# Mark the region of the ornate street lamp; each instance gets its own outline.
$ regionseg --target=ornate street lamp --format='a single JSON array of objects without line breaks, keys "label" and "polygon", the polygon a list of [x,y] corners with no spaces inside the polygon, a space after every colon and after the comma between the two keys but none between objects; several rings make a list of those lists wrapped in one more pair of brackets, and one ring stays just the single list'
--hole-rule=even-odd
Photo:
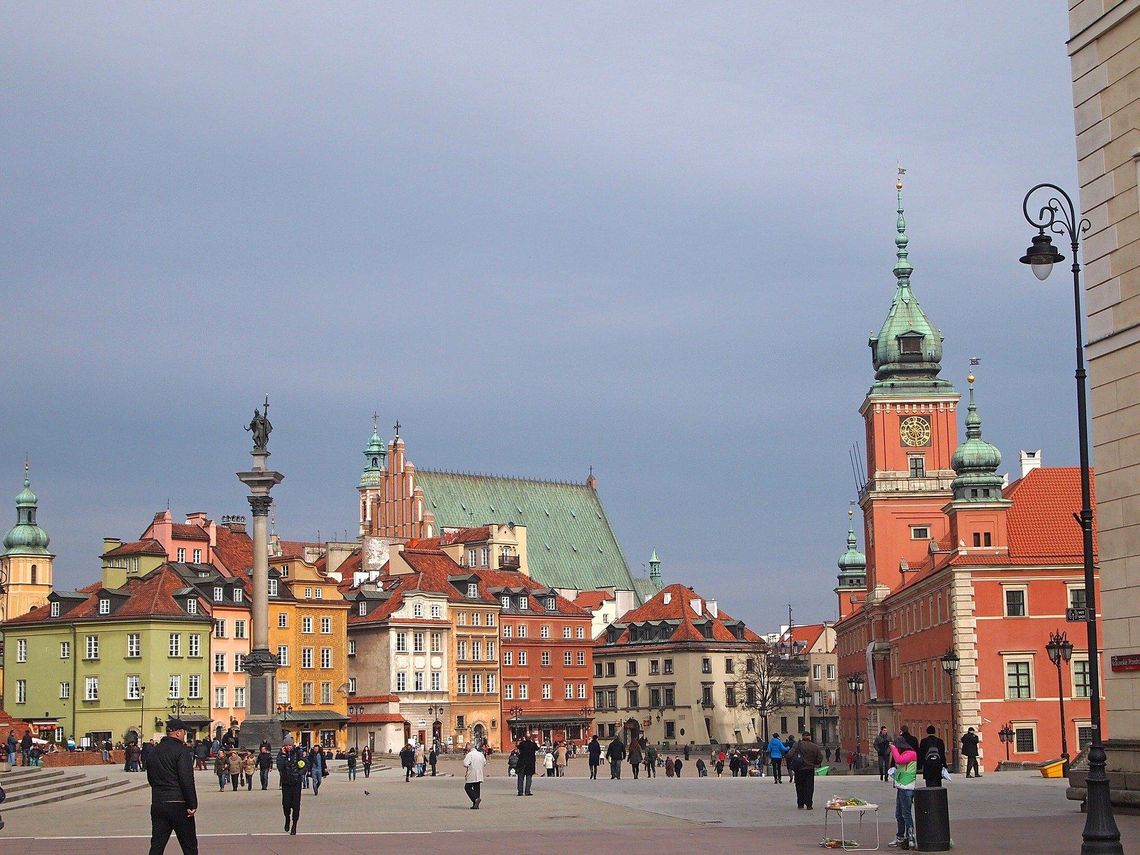
[{"label": "ornate street lamp", "polygon": [[[1030,265],[1038,279],[1045,280],[1054,264],[1065,259],[1054,247],[1046,231],[1070,238],[1075,316],[1077,409],[1082,504],[1079,518],[1082,531],[1086,609],[1086,626],[1089,662],[1090,706],[1092,739],[1088,755],[1089,770],[1086,787],[1086,820],[1082,836],[1082,855],[1123,853],[1119,830],[1113,817],[1106,766],[1106,755],[1102,740],[1099,671],[1099,649],[1096,619],[1095,573],[1093,549],[1093,523],[1087,408],[1086,373],[1084,361],[1079,254],[1080,236],[1091,228],[1090,220],[1079,217],[1073,202],[1065,191],[1053,184],[1043,183],[1031,188],[1023,200],[1023,213],[1027,222],[1039,231],[1020,262]],[[1039,190],[1045,193],[1046,202],[1035,217],[1030,214],[1029,199]]]},{"label": "ornate street lamp", "polygon": [[1053,631],[1045,648],[1051,662],[1055,665],[1057,672],[1061,738],[1061,757],[1063,761],[1063,775],[1068,776],[1070,758],[1067,745],[1067,740],[1062,672],[1062,662],[1068,663],[1071,659],[1074,645],[1067,639],[1067,632]]},{"label": "ornate street lamp", "polygon": [[959,657],[952,646],[941,658],[941,664],[944,671],[950,678],[951,726],[951,772],[958,773],[957,761],[957,735],[958,727],[956,719],[956,683],[955,678],[959,663]]},{"label": "ornate street lamp", "polygon": [[1015,735],[1014,731],[1010,722],[1006,722],[998,733],[1000,741],[1005,744],[1006,752],[1007,763],[1010,758],[1010,747],[1014,739]]},{"label": "ornate street lamp", "polygon": [[853,694],[855,703],[855,769],[861,768],[860,755],[860,737],[859,696],[862,692],[864,688],[864,677],[860,672],[849,676],[847,683],[849,690]]},{"label": "ornate street lamp", "polygon": [[359,753],[359,726],[358,717],[364,713],[365,709],[363,705],[349,705],[348,708],[349,715],[352,722],[354,734],[354,745]]}]

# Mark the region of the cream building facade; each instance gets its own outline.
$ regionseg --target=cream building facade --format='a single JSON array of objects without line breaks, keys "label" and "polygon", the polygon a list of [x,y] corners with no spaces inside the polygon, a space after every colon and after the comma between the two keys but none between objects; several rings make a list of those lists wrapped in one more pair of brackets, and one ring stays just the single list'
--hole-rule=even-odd
[{"label": "cream building facade", "polygon": [[1109,770],[1115,804],[1140,804],[1140,790],[1132,783],[1140,779],[1140,647],[1131,628],[1140,623],[1140,221],[1137,174],[1140,169],[1140,0],[1070,0],[1070,42],[1081,209],[1092,225],[1084,240],[1084,277],[1098,519],[1103,638],[1102,676],[1106,701]]}]

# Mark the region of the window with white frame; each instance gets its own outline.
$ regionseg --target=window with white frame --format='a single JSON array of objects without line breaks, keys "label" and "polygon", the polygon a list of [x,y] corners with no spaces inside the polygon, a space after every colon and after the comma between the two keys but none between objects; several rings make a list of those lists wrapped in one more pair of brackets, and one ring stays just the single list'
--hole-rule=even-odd
[{"label": "window with white frame", "polygon": [[468,675],[465,673],[460,673],[457,678],[457,694],[468,694]]},{"label": "window with white frame", "polygon": [[364,600],[358,603],[358,614],[362,616],[367,615],[367,604]]},{"label": "window with white frame", "polygon": [[349,694],[355,694],[357,690],[356,677],[349,677]]},{"label": "window with white frame", "polygon": [[572,630],[570,625],[564,625],[562,631],[562,637],[565,639],[570,639],[572,635]]},{"label": "window with white frame", "polygon": [[308,681],[302,682],[302,705],[310,705],[314,703],[314,684]]},{"label": "window with white frame", "polygon": [[15,660],[19,663],[25,663],[27,660],[27,640],[22,638],[17,640],[16,649],[17,656]]},{"label": "window with white frame", "polygon": [[418,602],[413,603],[413,618],[423,618],[423,606],[422,602]]},{"label": "window with white frame", "polygon": [[332,648],[326,647],[322,647],[320,655],[320,668],[327,670],[332,668]]},{"label": "window with white frame", "polygon": [[512,651],[505,650],[503,654],[503,666],[513,666],[513,655]]},{"label": "window with white frame", "polygon": [[279,665],[283,667],[288,667],[289,663],[289,647],[286,645],[279,645],[277,649],[277,656]]},{"label": "window with white frame", "polygon": [[194,549],[192,554],[193,556],[193,563],[201,563],[202,555],[201,549]]},{"label": "window with white frame", "polygon": [[433,603],[430,607],[430,617],[433,619],[442,619],[442,606],[437,603]]},{"label": "window with white frame", "polygon": [[586,699],[586,683],[580,681],[577,685],[577,698],[582,700]]},{"label": "window with white frame", "polygon": [[430,675],[430,691],[437,692],[442,690],[441,685],[442,687],[441,673],[438,671],[433,671]]},{"label": "window with white frame", "polygon": [[311,634],[313,631],[313,618],[310,616],[302,616],[302,634]]},{"label": "window with white frame", "polygon": [[278,681],[277,686],[277,703],[282,704],[288,704],[290,701],[290,687],[288,681]]},{"label": "window with white frame", "polygon": [[575,639],[584,639],[584,626],[577,626],[575,632]]},{"label": "window with white frame", "polygon": [[501,608],[506,609],[510,608],[510,595],[501,595],[500,600]]},{"label": "window with white frame", "polygon": [[99,639],[98,635],[87,635],[85,638],[85,659],[94,660],[99,658]]},{"label": "window with white frame", "polygon": [[356,639],[349,639],[348,644],[348,656],[356,656]]},{"label": "window with white frame", "polygon": [[493,640],[487,640],[487,659],[494,661],[496,658],[496,642]]},{"label": "window with white frame", "polygon": [[544,667],[548,667],[550,664],[550,652],[545,650],[541,652],[541,665]]},{"label": "window with white frame", "polygon": [[517,659],[519,666],[527,666],[527,651],[523,650],[519,650]]},{"label": "window with white frame", "polygon": [[470,567],[475,567],[477,562],[477,549],[473,547],[467,550],[467,565]]},{"label": "window with white frame", "polygon": [[220,603],[224,601],[224,586],[214,586],[213,591],[213,599],[215,603]]},{"label": "window with white frame", "polygon": [[504,624],[502,630],[503,638],[507,639],[512,638],[512,634],[513,630],[511,625]]},{"label": "window with white frame", "polygon": [[407,639],[407,632],[397,632],[395,635],[395,648],[396,652],[408,652]]},{"label": "window with white frame", "polygon": [[527,637],[527,628],[525,624],[519,624],[517,627],[517,637],[521,639]]},{"label": "window with white frame", "polygon": [[483,675],[479,673],[472,674],[472,690],[474,694],[482,694]]},{"label": "window with white frame", "polygon": [[413,632],[413,652],[421,653],[425,652],[425,634],[422,632]]},{"label": "window with white frame", "polygon": [[494,673],[490,673],[486,675],[487,689],[488,694],[494,694],[496,690],[495,687],[495,677]]},{"label": "window with white frame", "polygon": [[471,622],[472,626],[481,626],[481,612],[475,611],[477,612],[472,612],[472,618]]},{"label": "window with white frame", "polygon": [[98,615],[109,615],[111,610],[110,605],[110,598],[100,598],[98,602]]},{"label": "window with white frame", "polygon": [[222,639],[226,638],[226,621],[222,619],[216,619],[214,622],[214,637],[217,638]]},{"label": "window with white frame", "polygon": [[224,673],[226,670],[226,657],[225,653],[214,653],[214,673]]},{"label": "window with white frame", "polygon": [[540,639],[546,639],[550,637],[550,625],[541,625],[540,628]]},{"label": "window with white frame", "polygon": [[244,596],[243,589],[239,587],[235,587],[233,590],[233,602],[240,603],[244,601]]},{"label": "window with white frame", "polygon": [[60,604],[57,600],[50,603],[50,617],[58,617],[60,614]]},{"label": "window with white frame", "polygon": [[472,659],[477,661],[482,658],[482,643],[478,640],[474,640],[472,643]]},{"label": "window with white frame", "polygon": [[309,669],[313,668],[314,654],[314,649],[310,647],[302,647],[301,666],[304,669]]},{"label": "window with white frame", "polygon": [[574,691],[574,687],[572,683],[567,682],[564,687],[564,699],[573,699]]},{"label": "window with white frame", "polygon": [[16,704],[23,704],[27,703],[27,681],[24,679],[18,679],[16,682]]},{"label": "window with white frame", "polygon": [[490,550],[489,546],[483,546],[480,551],[480,562],[482,567],[488,567],[490,559]]},{"label": "window with white frame", "polygon": [[430,636],[430,652],[435,653],[440,653],[442,649],[442,633],[438,632],[433,632]]},{"label": "window with white frame", "polygon": [[332,686],[331,682],[325,681],[320,684],[321,697],[320,704],[332,704]]},{"label": "window with white frame", "polygon": [[474,599],[478,597],[478,590],[477,583],[473,582],[469,582],[467,586],[467,598]]},{"label": "window with white frame", "polygon": [[458,626],[467,626],[468,621],[466,612],[461,611],[457,613],[457,622]]},{"label": "window with white frame", "polygon": [[564,651],[563,660],[565,666],[571,666],[573,661],[573,656],[572,651],[566,650],[568,651]]},{"label": "window with white frame", "polygon": [[170,675],[168,682],[168,699],[181,699],[181,675]]},{"label": "window with white frame", "polygon": [[85,684],[84,701],[99,701],[99,684],[98,677],[89,676],[85,678]]},{"label": "window with white frame", "polygon": [[279,612],[278,615],[278,628],[287,628],[287,612]]},{"label": "window with white frame", "polygon": [[462,640],[457,642],[457,660],[464,661],[467,659],[467,642]]},{"label": "window with white frame", "polygon": [[234,622],[234,639],[245,639],[247,636],[247,621],[243,619],[236,619]]},{"label": "window with white frame", "polygon": [[64,681],[59,682],[59,698],[62,700],[66,700],[70,698],[70,682]]},{"label": "window with white frame", "polygon": [[176,553],[176,558],[177,562],[181,563],[185,562],[186,556],[186,548],[177,548]]},{"label": "window with white frame", "polygon": [[1027,723],[1014,723],[1014,753],[1036,753],[1036,725]]},{"label": "window with white frame", "polygon": [[180,633],[170,633],[168,643],[168,656],[173,658],[182,656],[181,647],[182,637]]},{"label": "window with white frame", "polygon": [[486,626],[491,627],[495,626],[495,614],[492,612],[488,612],[486,615]]},{"label": "window with white frame", "polygon": [[239,709],[244,709],[246,706],[246,688],[240,686],[234,688],[234,708]]},{"label": "window with white frame", "polygon": [[321,628],[320,630],[321,634],[331,634],[332,632],[331,618],[326,616],[321,618]]},{"label": "window with white frame", "polygon": [[201,656],[201,634],[197,633],[191,633],[188,637],[188,656],[192,658],[197,658]]},{"label": "window with white frame", "polygon": [[1027,602],[1027,588],[1024,586],[1003,586],[1005,610],[1005,617],[1024,617],[1028,615]]},{"label": "window with white frame", "polygon": [[1089,662],[1087,658],[1079,659],[1074,657],[1071,661],[1073,696],[1077,698],[1089,698],[1091,694],[1091,680],[1089,668]]},{"label": "window with white frame", "polygon": [[214,692],[213,706],[220,709],[226,707],[226,687],[222,686],[215,687]]},{"label": "window with white frame", "polygon": [[201,686],[201,677],[197,674],[193,674],[188,677],[188,699],[199,699],[202,697]]},{"label": "window with white frame", "polygon": [[1032,658],[1006,658],[1005,663],[1007,684],[1006,699],[1028,699],[1033,697],[1032,674]]},{"label": "window with white frame", "polygon": [[520,683],[518,687],[518,696],[520,700],[528,699],[528,683]]},{"label": "window with white frame", "polygon": [[278,596],[279,590],[279,582],[277,578],[271,578],[268,581],[268,596],[273,597]]},{"label": "window with white frame", "polygon": [[401,671],[396,673],[396,692],[405,692],[407,689],[407,677],[406,673]]},{"label": "window with white frame", "polygon": [[581,650],[578,650],[576,656],[576,664],[579,666],[585,666],[585,651]]},{"label": "window with white frame", "polygon": [[191,596],[186,599],[186,608],[187,614],[194,615],[198,615],[198,602],[196,598]]},{"label": "window with white frame", "polygon": [[503,684],[503,696],[505,700],[514,700],[514,687],[512,683]]},{"label": "window with white frame", "polygon": [[71,653],[71,641],[61,641],[59,647],[59,658],[65,660],[70,659]]},{"label": "window with white frame", "polygon": [[312,593],[312,588],[307,586],[304,590],[304,599],[312,599],[313,594]]},{"label": "window with white frame", "polygon": [[529,607],[529,601],[527,596],[519,596],[518,601],[519,604],[518,607],[521,610],[527,610]]}]

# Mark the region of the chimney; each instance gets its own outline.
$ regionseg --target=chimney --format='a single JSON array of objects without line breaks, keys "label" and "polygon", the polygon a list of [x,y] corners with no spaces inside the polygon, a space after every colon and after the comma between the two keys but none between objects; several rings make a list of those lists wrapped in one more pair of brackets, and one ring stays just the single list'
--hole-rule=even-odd
[{"label": "chimney", "polygon": [[240,515],[227,515],[222,517],[221,521],[223,526],[233,533],[238,534],[246,534],[246,520],[244,516]]},{"label": "chimney", "polygon": [[1020,450],[1021,478],[1026,477],[1031,471],[1040,467],[1042,462],[1041,453],[1041,449],[1033,451]]},{"label": "chimney", "polygon": [[104,554],[113,550],[121,546],[123,541],[119,538],[109,537],[103,537],[103,552]]},{"label": "chimney", "polygon": [[186,515],[187,524],[193,524],[205,527],[208,519],[206,512],[191,512]]}]

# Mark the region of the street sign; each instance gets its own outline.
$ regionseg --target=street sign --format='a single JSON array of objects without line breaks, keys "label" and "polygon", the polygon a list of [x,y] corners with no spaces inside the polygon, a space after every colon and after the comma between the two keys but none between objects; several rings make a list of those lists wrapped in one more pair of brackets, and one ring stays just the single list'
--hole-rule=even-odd
[{"label": "street sign", "polygon": [[1066,620],[1069,622],[1086,622],[1088,619],[1088,611],[1087,607],[1078,607],[1076,608],[1068,608],[1066,611]]}]

